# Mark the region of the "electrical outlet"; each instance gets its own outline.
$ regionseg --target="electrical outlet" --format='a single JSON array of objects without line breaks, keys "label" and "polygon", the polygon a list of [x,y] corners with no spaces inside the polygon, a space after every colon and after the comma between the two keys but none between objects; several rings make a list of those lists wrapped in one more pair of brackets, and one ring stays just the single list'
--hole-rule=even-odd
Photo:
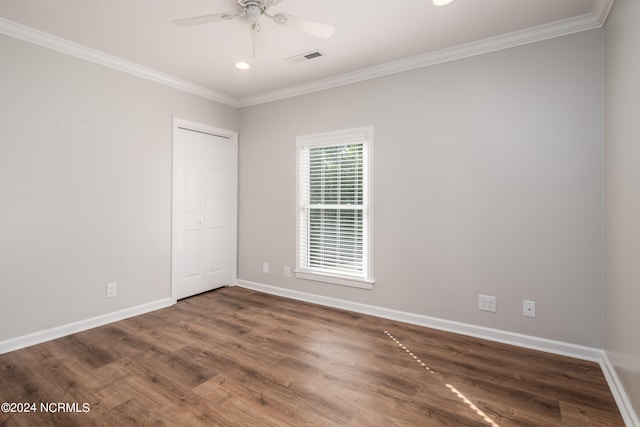
[{"label": "electrical outlet", "polygon": [[268,272],[269,274],[269,263],[265,262],[263,264],[263,273],[267,274]]},{"label": "electrical outlet", "polygon": [[106,286],[106,298],[111,298],[117,296],[117,283],[115,282],[111,283],[108,283]]},{"label": "electrical outlet", "polygon": [[289,266],[285,266],[284,269],[284,277],[289,278],[291,275],[291,270]]},{"label": "electrical outlet", "polygon": [[478,300],[478,309],[484,311],[492,312],[496,312],[496,296],[479,295]]},{"label": "electrical outlet", "polygon": [[531,317],[536,318],[535,301],[523,300],[523,316],[527,317]]}]

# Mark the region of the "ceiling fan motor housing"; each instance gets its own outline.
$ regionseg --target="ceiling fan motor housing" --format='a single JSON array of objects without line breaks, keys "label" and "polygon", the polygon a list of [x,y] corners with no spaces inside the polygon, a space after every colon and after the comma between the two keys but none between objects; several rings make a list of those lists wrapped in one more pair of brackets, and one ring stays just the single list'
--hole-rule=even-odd
[{"label": "ceiling fan motor housing", "polygon": [[248,19],[252,33],[256,33],[260,31],[259,19],[263,15],[271,19],[277,24],[284,26],[313,35],[325,38],[330,38],[335,29],[333,26],[317,22],[307,19],[284,14],[279,12],[272,15],[267,11],[270,7],[279,4],[282,0],[235,0],[240,10],[235,13],[218,13],[174,20],[174,24],[185,27],[234,19],[239,18]]},{"label": "ceiling fan motor housing", "polygon": [[255,18],[261,16],[264,12],[266,8],[266,3],[262,0],[239,0],[239,2],[248,17]]}]

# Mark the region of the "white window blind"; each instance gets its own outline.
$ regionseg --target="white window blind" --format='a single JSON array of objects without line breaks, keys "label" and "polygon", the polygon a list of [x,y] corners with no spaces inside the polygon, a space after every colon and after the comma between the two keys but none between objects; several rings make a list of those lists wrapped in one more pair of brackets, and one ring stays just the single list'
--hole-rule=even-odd
[{"label": "white window blind", "polygon": [[331,133],[298,138],[298,199],[299,203],[298,222],[298,258],[297,273],[317,274],[323,277],[314,279],[335,282],[326,278],[334,276],[370,282],[370,247],[369,164],[371,129]]}]

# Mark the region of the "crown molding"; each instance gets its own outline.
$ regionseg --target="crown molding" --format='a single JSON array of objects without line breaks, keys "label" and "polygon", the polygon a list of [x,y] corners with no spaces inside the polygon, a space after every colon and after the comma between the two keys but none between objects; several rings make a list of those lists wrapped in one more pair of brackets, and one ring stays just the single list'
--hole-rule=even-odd
[{"label": "crown molding", "polygon": [[213,90],[137,64],[61,38],[8,20],[0,18],[0,33],[31,43],[95,63],[173,88],[235,107],[239,107],[238,99],[233,97]]},{"label": "crown molding", "polygon": [[105,66],[189,93],[238,108],[251,106],[347,85],[381,77],[509,48],[602,27],[605,23],[615,0],[595,0],[592,13],[532,28],[436,51],[343,74],[270,92],[238,98],[175,77],[87,47],[34,29],[8,20],[0,18],[0,33]]},{"label": "crown molding", "polygon": [[600,22],[601,26],[604,26],[609,15],[615,0],[596,0],[592,11],[592,15]]},{"label": "crown molding", "polygon": [[518,46],[598,28],[603,26],[613,4],[614,0],[596,0],[592,13],[490,38],[391,62],[332,77],[261,94],[239,98],[239,107],[245,107],[274,101],[356,83],[385,76],[421,68]]}]

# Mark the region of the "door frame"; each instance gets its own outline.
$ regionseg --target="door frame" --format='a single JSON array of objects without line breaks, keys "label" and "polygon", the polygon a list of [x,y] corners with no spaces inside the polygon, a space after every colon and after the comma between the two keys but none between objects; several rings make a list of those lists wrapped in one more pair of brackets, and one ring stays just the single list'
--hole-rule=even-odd
[{"label": "door frame", "polygon": [[171,192],[171,299],[174,305],[177,301],[176,294],[177,279],[174,277],[175,249],[175,223],[174,198],[176,193],[175,182],[175,158],[176,152],[175,148],[177,131],[179,128],[192,131],[205,133],[227,138],[230,144],[229,175],[229,233],[228,244],[229,276],[229,285],[235,285],[237,282],[237,270],[238,210],[238,133],[233,131],[175,117],[173,117],[172,134]]}]

